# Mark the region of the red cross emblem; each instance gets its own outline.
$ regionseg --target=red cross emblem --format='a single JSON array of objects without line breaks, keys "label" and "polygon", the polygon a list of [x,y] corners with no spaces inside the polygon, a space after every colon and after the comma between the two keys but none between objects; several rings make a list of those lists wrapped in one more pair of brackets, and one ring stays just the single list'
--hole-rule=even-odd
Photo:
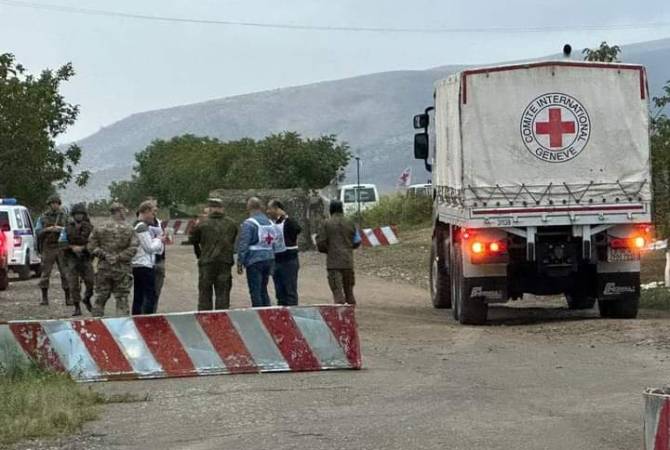
[{"label": "red cross emblem", "polygon": [[536,122],[536,133],[542,135],[549,135],[550,143],[550,148],[559,148],[563,147],[563,134],[575,134],[575,121],[562,121],[562,110],[559,108],[549,108],[549,122]]},{"label": "red cross emblem", "polygon": [[264,240],[265,241],[267,245],[271,245],[273,243],[274,239],[274,238],[271,234],[267,234]]}]

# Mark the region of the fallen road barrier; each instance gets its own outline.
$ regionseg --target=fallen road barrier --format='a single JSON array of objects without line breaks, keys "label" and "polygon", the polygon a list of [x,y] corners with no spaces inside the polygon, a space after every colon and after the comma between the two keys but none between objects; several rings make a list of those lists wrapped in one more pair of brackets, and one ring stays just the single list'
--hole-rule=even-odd
[{"label": "fallen road barrier", "polygon": [[26,321],[11,321],[0,325],[0,366],[32,361],[44,367],[67,372],[77,381],[97,381],[194,376],[203,375],[339,369],[360,369],[362,364],[354,307],[341,305],[254,308],[207,312],[194,312],[97,319]]},{"label": "fallen road barrier", "polygon": [[670,450],[670,389],[665,389],[647,389],[644,394],[645,405],[644,416],[644,450]]}]

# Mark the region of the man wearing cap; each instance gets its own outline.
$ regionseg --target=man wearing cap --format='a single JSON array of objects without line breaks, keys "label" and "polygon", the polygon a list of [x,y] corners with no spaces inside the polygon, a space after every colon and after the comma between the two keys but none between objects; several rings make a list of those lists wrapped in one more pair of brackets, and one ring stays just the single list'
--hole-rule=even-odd
[{"label": "man wearing cap", "polygon": [[[230,294],[232,286],[231,270],[234,264],[234,247],[238,232],[237,225],[224,215],[224,208],[223,201],[218,198],[209,198],[208,203],[208,216],[196,225],[189,240],[193,244],[195,255],[198,260],[199,282],[198,310],[228,309],[230,305]],[[213,303],[213,294],[215,294],[215,300]]]},{"label": "man wearing cap", "polygon": [[71,210],[72,219],[66,225],[60,234],[59,243],[63,251],[70,293],[74,304],[74,311],[73,316],[81,316],[81,281],[85,286],[85,294],[83,302],[89,312],[92,311],[91,299],[94,291],[94,273],[90,254],[86,247],[93,228],[88,216],[85,204],[81,203],[74,205]]},{"label": "man wearing cap", "polygon": [[111,219],[102,225],[95,228],[90,236],[87,248],[91,254],[98,259],[95,287],[96,294],[95,303],[93,307],[93,316],[103,317],[107,300],[113,293],[116,301],[116,315],[130,315],[128,297],[133,284],[131,262],[138,249],[139,242],[133,227],[126,222],[126,209],[120,203],[112,203],[110,207]]},{"label": "man wearing cap", "polygon": [[41,270],[41,278],[39,284],[42,294],[41,305],[49,305],[48,293],[51,274],[54,264],[58,265],[58,269],[61,279],[61,285],[64,292],[66,305],[72,305],[65,269],[65,262],[63,258],[63,254],[58,243],[60,234],[67,221],[67,216],[65,212],[61,207],[61,201],[60,197],[56,195],[52,195],[47,199],[48,209],[39,218],[36,224],[35,230],[37,235],[38,246],[41,256],[42,263]]}]

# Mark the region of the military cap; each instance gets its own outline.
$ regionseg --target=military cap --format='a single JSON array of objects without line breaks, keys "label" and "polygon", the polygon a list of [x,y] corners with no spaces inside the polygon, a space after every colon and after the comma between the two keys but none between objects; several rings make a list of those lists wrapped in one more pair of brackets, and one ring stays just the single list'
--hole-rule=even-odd
[{"label": "military cap", "polygon": [[109,211],[112,213],[116,212],[121,210],[126,211],[126,209],[123,204],[122,204],[118,202],[113,202],[109,207]]},{"label": "military cap", "polygon": [[87,214],[87,209],[85,204],[83,203],[76,203],[71,209],[71,215],[78,214]]},{"label": "military cap", "polygon": [[207,202],[209,207],[219,208],[224,206],[223,201],[222,199],[218,198],[209,198]]},{"label": "military cap", "polygon": [[55,194],[48,196],[46,203],[49,205],[53,203],[56,203],[61,204],[62,202],[60,196],[56,194]]}]

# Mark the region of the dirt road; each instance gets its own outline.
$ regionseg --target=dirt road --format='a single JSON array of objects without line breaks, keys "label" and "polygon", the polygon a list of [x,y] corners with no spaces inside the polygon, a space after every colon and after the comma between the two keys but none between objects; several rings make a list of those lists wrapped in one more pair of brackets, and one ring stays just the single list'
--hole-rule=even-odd
[{"label": "dirt road", "polygon": [[[642,441],[642,391],[646,386],[662,385],[670,380],[670,320],[643,311],[638,321],[600,320],[595,311],[575,313],[566,311],[558,301],[548,309],[533,308],[499,307],[492,310],[492,326],[465,327],[454,324],[449,311],[438,311],[431,308],[423,289],[370,276],[359,276],[357,290],[360,303],[358,314],[365,370],[351,371],[224,376],[95,384],[93,388],[103,392],[148,395],[148,401],[107,405],[98,421],[88,424],[80,437],[58,441],[58,445],[69,448],[160,449],[444,449],[638,449]],[[160,311],[187,311],[196,305],[196,265],[188,247],[172,246],[168,255],[168,279],[160,307]],[[321,256],[310,253],[302,258],[301,289],[303,303],[330,302]],[[3,319],[15,314],[47,316],[46,311],[36,308],[37,290],[34,282],[14,283],[0,298]],[[234,308],[249,305],[243,279],[236,277],[233,298]],[[63,313],[53,306],[52,314]]]}]

